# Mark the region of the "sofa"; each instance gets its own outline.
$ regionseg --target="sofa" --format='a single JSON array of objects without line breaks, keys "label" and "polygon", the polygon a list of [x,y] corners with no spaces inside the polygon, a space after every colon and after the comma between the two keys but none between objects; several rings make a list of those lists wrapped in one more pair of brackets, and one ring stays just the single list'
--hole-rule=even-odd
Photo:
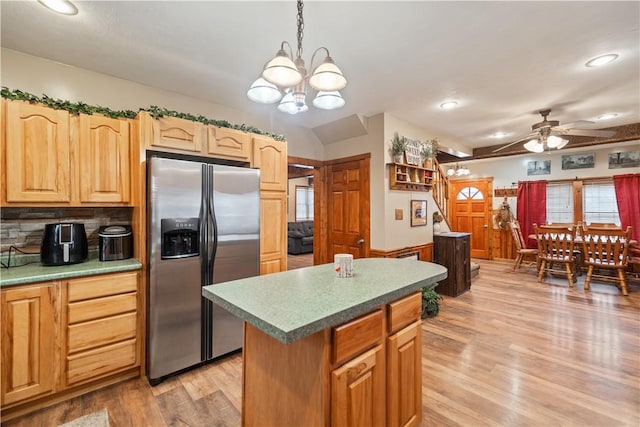
[{"label": "sofa", "polygon": [[288,222],[288,253],[296,255],[301,254],[309,253],[313,252],[313,243],[314,225],[313,221],[300,221],[296,222]]}]

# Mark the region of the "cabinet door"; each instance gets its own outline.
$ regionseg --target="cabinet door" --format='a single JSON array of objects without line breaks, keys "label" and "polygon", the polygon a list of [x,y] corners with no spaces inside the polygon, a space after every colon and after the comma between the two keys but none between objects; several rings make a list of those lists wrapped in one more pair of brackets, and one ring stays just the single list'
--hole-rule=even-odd
[{"label": "cabinet door", "polygon": [[346,364],[332,372],[331,385],[331,426],[385,426],[385,359],[383,346],[379,345],[346,363]]},{"label": "cabinet door", "polygon": [[129,123],[125,120],[119,120],[97,115],[80,115],[79,152],[80,186],[80,202],[117,203],[129,202],[130,198],[130,173],[129,154],[130,150],[129,131]]},{"label": "cabinet door", "polygon": [[214,157],[247,162],[251,162],[251,134],[234,129],[209,126],[207,129],[207,148],[206,153]]},{"label": "cabinet door", "polygon": [[260,274],[267,274],[287,270],[287,227],[286,218],[287,208],[286,193],[282,192],[278,192],[262,191],[260,203]]},{"label": "cabinet door", "polygon": [[[166,151],[181,152],[192,154],[201,154],[204,129],[204,125],[201,123],[173,117],[163,117],[156,119],[152,118],[148,113],[142,112],[140,114],[142,140],[148,144],[149,148],[159,150],[170,149]],[[147,134],[151,131],[151,135]]]},{"label": "cabinet door", "polygon": [[261,170],[261,190],[280,191],[286,192],[288,180],[287,173],[287,151],[286,142],[282,141],[278,141],[267,137],[253,135],[254,150],[253,161],[253,167]]},{"label": "cabinet door", "polygon": [[422,418],[421,383],[421,322],[418,320],[387,339],[387,380],[388,425],[392,427],[407,426],[418,426]]},{"label": "cabinet door", "polygon": [[1,373],[2,377],[1,402],[2,406],[26,400],[33,397],[53,393],[55,384],[56,360],[54,355],[56,354],[55,340],[58,335],[57,330],[59,311],[59,283],[53,283],[45,285],[3,290],[1,294],[2,326],[1,324],[2,344]]},{"label": "cabinet door", "polygon": [[5,143],[6,163],[4,164],[6,177],[6,199],[7,203],[18,202],[70,202],[70,157],[69,114],[65,111],[52,109],[39,105],[14,101],[7,102]]}]

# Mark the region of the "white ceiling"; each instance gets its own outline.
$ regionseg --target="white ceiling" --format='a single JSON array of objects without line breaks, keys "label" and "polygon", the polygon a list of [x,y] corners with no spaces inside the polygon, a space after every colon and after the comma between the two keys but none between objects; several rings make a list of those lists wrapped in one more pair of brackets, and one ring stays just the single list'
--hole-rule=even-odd
[{"label": "white ceiling", "polygon": [[[304,57],[308,68],[314,49],[325,45],[350,82],[342,93],[347,102],[344,108],[330,112],[314,109],[292,117],[282,113],[284,121],[312,128],[355,114],[367,116],[385,112],[434,132],[434,136],[446,135],[471,148],[493,145],[514,140],[529,133],[532,124],[541,120],[538,109],[553,108],[549,118],[563,123],[594,119],[603,113],[618,112],[618,119],[580,127],[594,129],[640,122],[640,2],[566,2],[346,1],[307,1],[304,6]],[[80,13],[71,17],[52,13],[35,1],[1,1],[1,43],[4,47],[259,114],[271,114],[275,106],[254,104],[246,96],[246,90],[284,40],[296,46],[296,5],[294,1],[204,1],[194,2],[172,1],[75,1]],[[588,68],[583,66],[590,58],[607,53],[617,53],[618,60],[602,68]],[[438,106],[446,100],[457,100],[459,108],[445,111]],[[489,136],[499,130],[510,134],[501,141]]]}]

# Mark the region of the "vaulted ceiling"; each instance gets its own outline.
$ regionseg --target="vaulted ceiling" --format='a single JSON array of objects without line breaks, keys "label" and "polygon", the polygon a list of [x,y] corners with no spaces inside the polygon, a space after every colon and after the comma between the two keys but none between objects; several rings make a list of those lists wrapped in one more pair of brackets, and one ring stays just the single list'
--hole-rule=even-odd
[{"label": "vaulted ceiling", "polygon": [[[477,157],[523,152],[521,143],[494,154],[495,148],[529,134],[532,124],[540,121],[539,109],[552,108],[549,118],[564,123],[587,120],[595,123],[580,125],[587,129],[613,128],[620,132],[608,139],[573,137],[569,146],[640,139],[640,2],[544,1],[535,2],[381,1],[307,1],[304,5],[304,57],[308,67],[314,49],[325,45],[350,82],[342,92],[347,104],[340,110],[326,111],[314,109],[294,116],[276,111],[275,106],[251,103],[245,92],[285,39],[296,49],[296,5],[294,1],[103,1],[77,2],[79,13],[73,17],[52,13],[35,1],[1,1],[1,45],[6,48],[188,95],[308,128],[321,127],[353,115],[368,116],[384,112],[424,128],[444,140],[454,140],[473,150]],[[617,60],[603,67],[585,67],[586,61],[606,53],[618,54]],[[444,101],[457,101],[457,108],[446,110],[439,107]],[[605,122],[596,119],[606,113],[617,113],[616,117]],[[498,131],[507,134],[500,139],[494,137]]]}]

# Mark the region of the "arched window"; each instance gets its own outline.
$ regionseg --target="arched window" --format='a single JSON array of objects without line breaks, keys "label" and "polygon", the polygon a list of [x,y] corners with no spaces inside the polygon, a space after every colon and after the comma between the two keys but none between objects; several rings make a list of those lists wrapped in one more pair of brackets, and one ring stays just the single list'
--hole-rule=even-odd
[{"label": "arched window", "polygon": [[484,196],[478,188],[474,187],[465,187],[460,190],[456,197],[456,200],[466,200],[470,199],[477,200],[483,200]]}]

